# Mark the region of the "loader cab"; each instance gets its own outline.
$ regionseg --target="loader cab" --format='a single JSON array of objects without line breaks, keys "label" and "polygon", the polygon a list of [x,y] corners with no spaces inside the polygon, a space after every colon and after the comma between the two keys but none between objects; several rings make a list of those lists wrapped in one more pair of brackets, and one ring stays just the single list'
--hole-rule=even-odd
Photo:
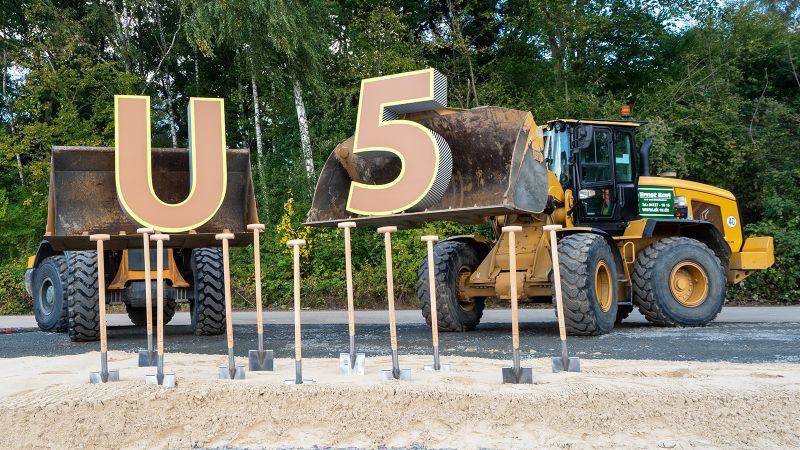
[{"label": "loader cab", "polygon": [[564,189],[571,189],[576,204],[573,213],[573,222],[579,226],[588,226],[601,229],[613,235],[622,234],[628,222],[638,218],[636,184],[639,174],[634,131],[643,123],[630,121],[581,120],[562,120],[549,121],[545,134],[549,168],[556,176]]}]

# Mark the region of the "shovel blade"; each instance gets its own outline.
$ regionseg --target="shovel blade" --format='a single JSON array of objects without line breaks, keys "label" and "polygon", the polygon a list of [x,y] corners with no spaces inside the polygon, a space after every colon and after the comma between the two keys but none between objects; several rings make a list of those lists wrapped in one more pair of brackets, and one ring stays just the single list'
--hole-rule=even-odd
[{"label": "shovel blade", "polygon": [[569,357],[567,363],[568,365],[565,369],[564,364],[564,359],[561,357],[552,357],[552,373],[565,372],[580,372],[580,361],[578,357]]},{"label": "shovel blade", "polygon": [[158,352],[156,351],[150,352],[146,350],[140,350],[138,354],[138,367],[153,367],[157,366],[158,356]]},{"label": "shovel blade", "polygon": [[173,373],[163,373],[161,383],[159,383],[158,376],[157,374],[146,374],[146,384],[151,385],[159,385],[164,388],[167,389],[175,388],[177,384],[175,374]]},{"label": "shovel blade", "polygon": [[245,369],[243,365],[235,365],[232,371],[228,365],[221,365],[218,369],[218,378],[222,380],[241,380],[245,379]]},{"label": "shovel blade", "polygon": [[503,384],[533,384],[532,368],[520,368],[518,373],[515,372],[513,368],[510,367],[506,368],[502,368]]},{"label": "shovel blade", "polygon": [[298,383],[296,379],[287,379],[283,382],[287,385],[291,385],[310,384],[314,384],[316,380],[310,379],[302,379],[302,383]]},{"label": "shovel blade", "polygon": [[365,371],[365,353],[357,353],[354,362],[353,362],[349,353],[340,353],[339,367],[341,375],[364,375]]},{"label": "shovel blade", "polygon": [[274,359],[273,350],[267,350],[260,352],[257,350],[249,350],[248,354],[249,364],[249,371],[274,371]]},{"label": "shovel blade", "polygon": [[397,377],[396,378],[393,369],[383,369],[382,372],[382,377],[383,381],[400,380],[411,380],[411,369],[400,369]]},{"label": "shovel blade", "polygon": [[110,369],[105,380],[101,372],[90,372],[90,376],[89,376],[91,384],[99,384],[109,382],[115,382],[120,381],[119,370],[115,369]]},{"label": "shovel blade", "polygon": [[434,364],[428,364],[424,365],[424,370],[426,371],[443,372],[449,372],[450,370],[450,364],[444,363],[440,363],[440,365],[439,370],[435,369]]}]

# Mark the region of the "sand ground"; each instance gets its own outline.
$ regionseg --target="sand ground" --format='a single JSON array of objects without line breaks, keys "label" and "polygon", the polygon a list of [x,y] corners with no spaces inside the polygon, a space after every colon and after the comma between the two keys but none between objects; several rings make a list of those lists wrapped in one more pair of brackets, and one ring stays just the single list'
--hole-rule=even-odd
[{"label": "sand ground", "polygon": [[753,364],[602,360],[582,359],[582,373],[551,374],[547,359],[524,360],[524,364],[534,368],[535,385],[502,385],[500,368],[509,364],[505,361],[458,357],[445,358],[454,367],[450,373],[423,372],[422,366],[429,356],[401,356],[401,366],[413,369],[411,382],[381,382],[380,369],[390,365],[388,357],[368,358],[365,377],[339,376],[337,359],[304,359],[304,375],[316,379],[315,385],[287,386],[282,380],[293,377],[293,360],[277,359],[275,373],[247,373],[246,381],[217,381],[217,365],[227,361],[222,355],[167,354],[166,367],[176,373],[179,387],[171,391],[143,384],[149,369],[136,367],[135,353],[110,352],[110,366],[121,370],[122,382],[90,386],[87,372],[99,368],[98,352],[71,356],[0,359],[0,448],[178,448],[227,446],[250,447],[325,446],[342,447],[415,446],[461,448],[633,448],[746,447],[777,448],[800,447],[800,364]]}]

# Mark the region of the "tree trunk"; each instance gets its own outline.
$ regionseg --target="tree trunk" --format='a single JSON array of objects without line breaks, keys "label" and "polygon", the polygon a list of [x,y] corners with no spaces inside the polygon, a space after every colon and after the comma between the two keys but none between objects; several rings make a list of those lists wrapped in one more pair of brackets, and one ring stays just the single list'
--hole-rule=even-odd
[{"label": "tree trunk", "polygon": [[194,76],[195,80],[195,95],[199,97],[200,95],[200,83],[199,68],[199,64],[197,51],[195,48],[194,57],[194,67],[195,71]]},{"label": "tree trunk", "polygon": [[[7,96],[7,82],[8,78],[7,61],[7,53],[3,51],[3,63],[2,86],[2,94],[9,118],[10,132],[12,136],[15,134],[15,130],[14,115],[10,100]],[[25,180],[21,156],[21,153],[15,153],[19,178],[22,185],[25,185]]]},{"label": "tree trunk", "polygon": [[174,110],[173,99],[171,84],[171,79],[169,71],[165,69],[164,85],[167,95],[167,102],[169,121],[171,138],[173,148],[178,148],[177,135],[177,129]]},{"label": "tree trunk", "polygon": [[262,138],[261,121],[260,106],[256,81],[255,70],[251,68],[251,81],[253,102],[254,114],[254,122],[257,157],[258,185],[261,192],[261,205],[265,213],[268,211],[267,199],[266,175],[264,168],[264,156]]},{"label": "tree trunk", "polygon": [[302,88],[299,80],[294,77],[294,96],[302,147],[307,175],[309,181],[313,187],[315,180],[315,171],[311,144],[305,107],[302,96]]}]

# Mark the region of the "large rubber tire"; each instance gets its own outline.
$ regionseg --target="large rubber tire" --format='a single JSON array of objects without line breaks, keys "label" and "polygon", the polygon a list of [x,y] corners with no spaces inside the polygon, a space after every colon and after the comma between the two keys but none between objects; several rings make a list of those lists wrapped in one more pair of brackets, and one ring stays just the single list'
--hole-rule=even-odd
[{"label": "large rubber tire", "polygon": [[216,248],[201,248],[192,250],[191,265],[193,275],[194,301],[191,305],[191,322],[193,331],[197,335],[220,335],[225,329],[225,307],[223,261],[221,250]]},{"label": "large rubber tire", "polygon": [[[684,237],[670,237],[658,241],[645,248],[636,259],[632,276],[633,290],[633,300],[647,320],[658,326],[704,326],[716,317],[724,304],[726,292],[726,279],[724,270],[719,259],[711,249],[700,241]],[[676,265],[687,261],[700,265],[707,275],[708,289],[705,301],[694,307],[687,307],[678,302],[670,287],[670,276]]]},{"label": "large rubber tire", "polygon": [[67,261],[63,255],[54,255],[43,260],[34,273],[32,282],[32,296],[34,313],[37,324],[41,330],[46,331],[65,332],[68,325],[68,302],[67,295],[68,279]]},{"label": "large rubber tire", "polygon": [[98,306],[99,300],[97,270],[97,256],[95,251],[79,251],[75,252],[67,252],[67,262],[69,270],[68,281],[68,309],[69,315],[68,332],[71,341],[93,341],[99,339],[99,310]]},{"label": "large rubber tire", "polygon": [[618,305],[618,310],[616,320],[616,324],[622,323],[630,314],[633,310],[633,306],[629,305]]},{"label": "large rubber tire", "polygon": [[[459,302],[457,292],[460,272],[474,272],[480,263],[480,259],[476,250],[466,243],[457,241],[444,241],[434,246],[436,289],[437,322],[440,331],[465,331],[474,330],[479,323],[481,319],[485,305],[485,298],[477,298],[466,308]],[[431,325],[431,309],[429,287],[429,276],[428,260],[427,255],[423,258],[418,271],[417,292],[422,314],[428,324]]]},{"label": "large rubber tire", "polygon": [[[604,238],[593,233],[579,233],[565,236],[558,243],[559,263],[566,330],[571,335],[598,335],[606,333],[613,329],[617,316],[617,268],[612,250]],[[595,288],[598,269],[606,281],[610,278],[610,304],[606,300],[606,308],[601,307]]]},{"label": "large rubber tire", "polygon": [[[131,307],[130,305],[126,305],[126,311],[132,323],[136,326],[146,326],[146,307]],[[169,323],[173,317],[176,311],[176,302],[173,300],[165,300],[163,313],[165,325]],[[157,308],[153,307],[153,315],[154,326],[157,319]]]}]

